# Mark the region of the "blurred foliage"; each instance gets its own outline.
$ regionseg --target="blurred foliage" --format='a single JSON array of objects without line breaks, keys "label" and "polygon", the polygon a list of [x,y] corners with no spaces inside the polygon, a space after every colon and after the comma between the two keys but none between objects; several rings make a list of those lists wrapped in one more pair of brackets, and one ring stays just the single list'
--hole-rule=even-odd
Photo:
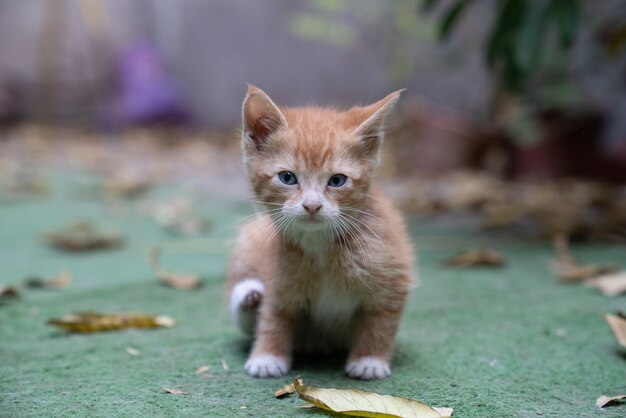
[{"label": "blurred foliage", "polygon": [[[502,0],[493,2],[496,10],[495,18],[485,50],[486,61],[498,77],[503,88],[514,93],[522,92],[539,73],[549,68],[551,59],[555,54],[563,58],[562,52],[571,50],[580,24],[581,0]],[[447,39],[465,13],[476,0],[455,0],[443,12],[439,21],[439,37],[443,40]],[[428,12],[444,2],[437,0],[422,0],[422,10]]]}]

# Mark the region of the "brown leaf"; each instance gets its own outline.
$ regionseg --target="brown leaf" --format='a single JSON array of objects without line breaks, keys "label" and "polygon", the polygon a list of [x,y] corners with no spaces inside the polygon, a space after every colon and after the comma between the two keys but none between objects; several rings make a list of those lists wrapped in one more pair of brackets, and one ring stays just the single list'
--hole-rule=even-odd
[{"label": "brown leaf", "polygon": [[31,277],[26,279],[25,283],[26,287],[35,288],[61,289],[68,286],[71,281],[71,276],[68,272],[63,272],[53,278],[49,279],[45,279],[38,277]]},{"label": "brown leaf", "polygon": [[281,398],[286,396],[287,395],[292,394],[295,392],[295,388],[293,383],[285,385],[283,388],[277,390],[275,393],[275,397],[277,398]]},{"label": "brown leaf", "polygon": [[187,394],[187,392],[175,388],[163,387],[162,389],[166,392],[172,394],[178,395]]},{"label": "brown leaf", "polygon": [[626,319],[616,315],[609,314],[605,314],[605,318],[610,326],[615,337],[621,346],[626,347]]},{"label": "brown leaf", "polygon": [[578,282],[595,278],[601,275],[615,271],[614,266],[604,266],[591,264],[587,265],[581,265],[571,253],[569,249],[569,244],[567,238],[563,235],[556,235],[554,242],[556,256],[552,263],[552,270],[557,277],[559,281],[567,283]]},{"label": "brown leaf", "polygon": [[0,285],[0,303],[3,302],[10,300],[19,299],[19,293],[16,287],[12,286],[8,286]]},{"label": "brown leaf", "polygon": [[322,409],[347,415],[386,418],[398,417],[433,418],[450,417],[453,412],[451,408],[444,408],[437,410],[423,403],[407,398],[378,394],[358,389],[344,389],[324,388],[307,385],[306,386],[300,378],[296,378],[293,383],[300,398]]},{"label": "brown leaf", "polygon": [[504,265],[504,259],[500,253],[494,250],[488,249],[479,249],[477,250],[470,250],[457,255],[448,259],[444,260],[443,264],[447,266],[463,268],[472,267],[499,267]]},{"label": "brown leaf", "polygon": [[50,245],[63,250],[74,252],[114,248],[118,247],[122,245],[122,238],[117,234],[100,231],[95,225],[90,222],[81,221],[72,223],[62,230],[44,235],[44,240]]},{"label": "brown leaf", "polygon": [[596,406],[600,408],[602,408],[611,404],[616,403],[621,400],[626,399],[626,395],[621,395],[610,397],[609,397],[605,395],[601,395],[596,401]]},{"label": "brown leaf", "polygon": [[144,314],[102,314],[94,312],[82,312],[80,313],[66,315],[60,318],[48,320],[48,323],[62,329],[70,332],[83,333],[87,333],[119,330],[131,328],[148,328],[171,327],[175,325],[175,321],[171,318],[166,316],[159,316]]},{"label": "brown leaf", "polygon": [[202,282],[198,275],[192,274],[185,274],[169,272],[162,268],[159,263],[160,251],[158,247],[153,247],[150,251],[148,257],[150,265],[155,274],[161,283],[166,286],[182,290],[193,290],[199,288],[202,284]]},{"label": "brown leaf", "polygon": [[596,277],[594,280],[587,282],[587,286],[595,288],[601,291],[604,295],[609,296],[617,296],[626,293],[626,271],[619,271],[619,272],[607,274],[600,276]]},{"label": "brown leaf", "polygon": [[146,178],[130,173],[122,173],[124,174],[114,176],[105,181],[102,187],[103,193],[111,197],[124,198],[133,198],[145,193],[152,185],[152,181]]}]

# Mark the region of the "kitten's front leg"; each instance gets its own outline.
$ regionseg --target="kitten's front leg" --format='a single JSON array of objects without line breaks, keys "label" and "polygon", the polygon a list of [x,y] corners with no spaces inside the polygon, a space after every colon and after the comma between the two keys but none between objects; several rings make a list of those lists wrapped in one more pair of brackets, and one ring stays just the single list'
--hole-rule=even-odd
[{"label": "kitten's front leg", "polygon": [[387,378],[391,373],[390,364],[392,349],[402,310],[401,308],[380,308],[365,310],[361,327],[358,331],[349,355],[345,370],[347,375],[352,378],[367,380]]},{"label": "kitten's front leg", "polygon": [[263,378],[284,376],[290,370],[292,354],[293,323],[288,313],[277,308],[268,303],[262,306],[259,320],[256,331],[256,338],[251,352],[245,366],[245,370],[250,376]]}]

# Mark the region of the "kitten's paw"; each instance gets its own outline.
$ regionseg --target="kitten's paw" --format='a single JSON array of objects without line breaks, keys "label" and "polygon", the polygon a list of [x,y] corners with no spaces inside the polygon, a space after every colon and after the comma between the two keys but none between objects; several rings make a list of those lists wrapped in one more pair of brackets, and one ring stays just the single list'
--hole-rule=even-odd
[{"label": "kitten's paw", "polygon": [[243,299],[240,304],[240,309],[247,311],[252,310],[258,308],[262,300],[262,293],[256,290],[251,290]]},{"label": "kitten's paw", "polygon": [[248,359],[245,365],[245,369],[248,375],[261,378],[276,377],[281,377],[287,374],[289,370],[288,362],[285,359],[277,357],[273,355],[257,355],[259,356],[252,357]]},{"label": "kitten's paw", "polygon": [[382,379],[388,377],[391,373],[390,367],[388,361],[375,357],[369,356],[367,357],[362,357],[356,360],[348,362],[345,370],[348,377],[365,380]]}]

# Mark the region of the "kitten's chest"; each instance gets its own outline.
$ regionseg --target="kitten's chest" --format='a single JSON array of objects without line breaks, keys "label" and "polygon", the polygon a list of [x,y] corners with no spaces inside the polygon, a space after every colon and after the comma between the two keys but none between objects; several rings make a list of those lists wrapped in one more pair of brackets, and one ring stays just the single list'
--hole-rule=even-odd
[{"label": "kitten's chest", "polygon": [[360,300],[356,292],[351,292],[333,285],[332,282],[322,279],[320,286],[309,294],[309,314],[313,322],[326,328],[333,328],[348,324],[355,314],[360,305]]}]

